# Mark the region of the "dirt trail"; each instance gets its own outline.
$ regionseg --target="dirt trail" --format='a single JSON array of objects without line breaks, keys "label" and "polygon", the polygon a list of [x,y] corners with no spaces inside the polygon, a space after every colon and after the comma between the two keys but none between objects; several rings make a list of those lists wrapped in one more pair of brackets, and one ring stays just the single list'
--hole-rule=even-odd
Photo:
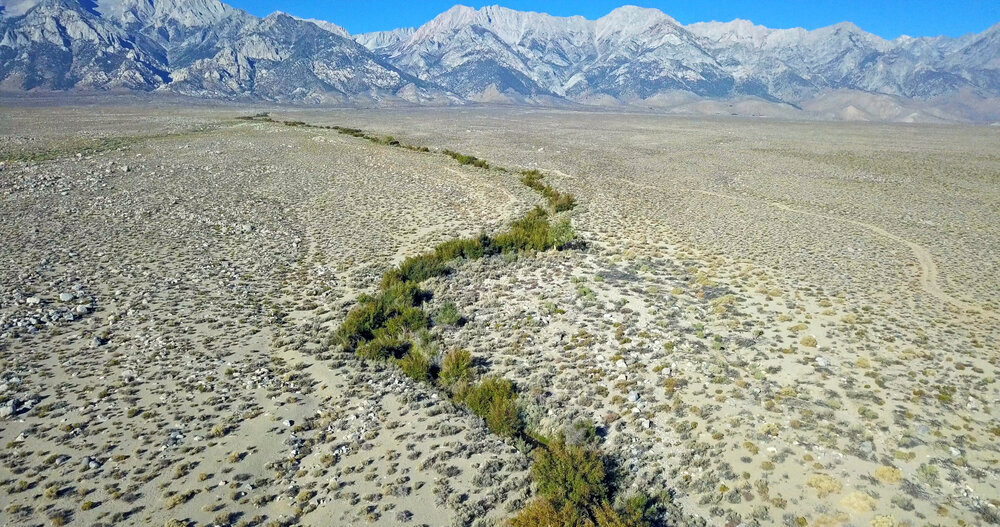
[{"label": "dirt trail", "polygon": [[[500,185],[498,189],[507,196],[507,202],[503,205],[504,209],[513,214],[517,199],[506,187]],[[452,167],[443,167],[448,171],[453,173],[470,182],[482,183],[482,180],[476,180],[470,175]]]},{"label": "dirt trail", "polygon": [[[806,210],[800,210],[779,202],[764,202],[768,205],[783,211],[851,224],[863,228],[883,237],[906,246],[910,249],[917,261],[920,271],[919,286],[928,294],[963,311],[977,311],[983,316],[991,318],[998,318],[996,314],[981,311],[980,306],[961,300],[950,295],[941,288],[938,279],[938,269],[931,254],[925,247],[894,234],[881,227],[860,221]],[[698,189],[683,189],[686,191],[721,198],[740,201],[757,201],[753,198],[735,196]],[[651,185],[646,185],[626,180],[617,180],[636,187],[659,191],[665,189]],[[555,169],[547,169],[547,171],[568,179],[576,179],[576,177]]]},{"label": "dirt trail", "polygon": [[[765,202],[769,205],[783,211],[851,224],[868,230],[876,234],[906,246],[911,250],[917,260],[920,271],[919,284],[922,289],[929,294],[964,311],[973,310],[979,310],[977,306],[951,296],[942,289],[938,282],[938,269],[931,254],[925,247],[894,234],[878,226],[861,221],[794,208],[782,203],[774,202]],[[707,191],[690,189],[691,192],[728,199],[749,201],[751,199]]]}]

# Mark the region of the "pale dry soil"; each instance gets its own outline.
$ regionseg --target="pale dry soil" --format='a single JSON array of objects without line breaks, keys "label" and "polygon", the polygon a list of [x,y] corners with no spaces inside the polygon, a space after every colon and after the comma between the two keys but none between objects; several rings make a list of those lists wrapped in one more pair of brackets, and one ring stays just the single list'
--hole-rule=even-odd
[{"label": "pale dry soil", "polygon": [[[456,150],[514,169],[539,168],[556,187],[579,196],[574,225],[585,247],[516,259],[491,258],[459,265],[456,273],[428,284],[435,294],[427,310],[454,301],[467,321],[458,328],[436,328],[447,348],[463,347],[519,386],[524,418],[539,431],[554,433],[577,419],[594,421],[629,490],[672,489],[679,505],[713,525],[991,525],[1000,521],[1000,389],[996,383],[1000,334],[1000,131],[982,127],[926,127],[693,119],[511,109],[274,111],[275,118],[356,127],[418,145]],[[75,156],[87,126],[52,131],[78,109],[12,109],[1,123],[4,154],[59,150],[57,159],[9,161],[0,172],[0,307],[1,395],[14,413],[3,422],[0,479],[10,503],[0,514],[8,524],[39,524],[61,511],[75,524],[149,524],[182,517],[203,523],[294,519],[306,524],[466,524],[504,517],[528,496],[527,458],[431,390],[339,352],[328,336],[359,293],[371,291],[387,266],[448,238],[497,229],[538,201],[512,174],[461,167],[447,158],[383,146],[329,132],[226,120],[242,112],[115,110],[107,122],[89,113],[91,126],[110,137],[147,136]],[[141,129],[120,117],[143,115]]]},{"label": "pale dry soil", "polygon": [[[86,133],[68,128],[65,138],[44,141],[44,147],[66,148],[54,160],[7,162],[0,173],[0,393],[2,408],[0,485],[4,500],[0,524],[161,525],[171,519],[222,525],[292,524],[457,525],[504,517],[527,496],[527,456],[487,433],[484,425],[433,392],[386,368],[373,368],[330,347],[330,332],[360,292],[369,291],[390,263],[452,237],[501,226],[520,214],[534,197],[512,177],[489,177],[445,162],[447,158],[389,148],[331,132],[308,131],[275,124],[238,123],[216,113],[197,117],[150,112],[141,139],[78,156],[71,151]],[[43,110],[3,134],[45,136],[75,110]],[[135,129],[117,129],[116,110],[104,127],[121,136]],[[13,140],[13,150],[20,152],[25,141]]]}]

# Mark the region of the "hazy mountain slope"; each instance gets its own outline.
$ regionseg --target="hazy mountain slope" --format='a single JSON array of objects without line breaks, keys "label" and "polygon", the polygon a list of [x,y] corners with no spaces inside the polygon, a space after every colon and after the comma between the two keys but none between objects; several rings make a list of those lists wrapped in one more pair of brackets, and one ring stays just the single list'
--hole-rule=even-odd
[{"label": "hazy mountain slope", "polygon": [[333,25],[301,20],[280,13],[261,19],[215,0],[58,0],[28,1],[17,0],[15,17],[5,11],[0,19],[0,78],[5,89],[100,89],[165,90],[192,95],[220,98],[255,98],[293,102],[410,101],[414,103],[448,99],[443,91],[402,72],[384,62],[356,42],[339,34]]},{"label": "hazy mountain slope", "polygon": [[355,35],[352,37],[360,44],[372,51],[379,51],[385,48],[396,45],[410,38],[415,32],[417,28],[400,28],[395,30],[374,32]]},{"label": "hazy mountain slope", "polygon": [[310,22],[327,31],[339,36],[347,38],[351,37],[347,30],[333,23],[326,21],[315,19],[306,19],[290,15],[294,19],[306,22]]},{"label": "hazy mountain slope", "polygon": [[133,35],[82,6],[77,0],[47,0],[34,3],[29,8],[21,3],[27,10],[19,17],[0,17],[0,85],[5,89],[55,89],[88,88],[145,90],[154,89],[169,81],[166,66],[155,52],[150,52],[142,37]]},{"label": "hazy mountain slope", "polygon": [[195,95],[254,96],[276,101],[347,102],[353,99],[376,100],[397,97],[414,102],[431,99],[440,94],[438,90],[393,68],[383,65],[364,48],[352,41],[336,35],[314,24],[297,20],[287,15],[275,14],[243,28],[234,40],[220,39],[212,56],[197,60],[174,72],[174,81],[170,87],[174,91]]},{"label": "hazy mountain slope", "polygon": [[[596,20],[518,11],[496,6],[475,9],[456,5],[422,26],[351,36],[337,24],[276,13],[261,19],[216,0],[0,0],[0,88],[5,90],[74,89],[168,91],[213,98],[254,98],[290,102],[379,103],[403,100],[417,103],[474,101],[543,104],[635,105],[665,109],[680,104],[721,112],[734,108],[776,115],[810,106],[823,116],[844,115],[851,118],[938,119],[931,106],[949,104],[943,115],[969,115],[1000,100],[1000,23],[983,32],[960,37],[902,37],[888,41],[846,22],[819,29],[771,29],[743,20],[682,25],[658,10],[625,5]],[[734,106],[692,103],[700,99],[741,102]],[[749,110],[758,105],[760,101],[778,104],[765,112]],[[922,102],[900,104],[904,98]]]},{"label": "hazy mountain slope", "polygon": [[664,90],[684,89],[703,94],[726,94],[732,82],[680,25],[659,11],[629,7],[619,8],[596,22],[579,17],[554,17],[546,14],[516,11],[496,6],[476,10],[457,5],[421,27],[407,39],[373,45],[371,39],[362,39],[385,58],[405,71],[440,84],[465,97],[475,97],[488,87],[516,96],[556,95],[582,99],[595,94],[606,94],[620,98],[642,98]]},{"label": "hazy mountain slope", "polygon": [[771,29],[741,20],[725,23],[711,22],[683,26],[658,10],[625,6],[595,21],[574,17],[564,18],[497,7],[474,9],[457,5],[415,31],[412,35],[387,32],[354,37],[406,72],[443,85],[466,97],[474,97],[486,86],[514,95],[554,94],[579,101],[638,101],[682,91],[706,97],[724,98],[754,96],[773,101],[800,102],[832,90],[852,90],[925,99],[971,89],[984,96],[1000,95],[998,27],[964,39],[903,37],[889,42],[847,22],[811,31],[800,29]]}]

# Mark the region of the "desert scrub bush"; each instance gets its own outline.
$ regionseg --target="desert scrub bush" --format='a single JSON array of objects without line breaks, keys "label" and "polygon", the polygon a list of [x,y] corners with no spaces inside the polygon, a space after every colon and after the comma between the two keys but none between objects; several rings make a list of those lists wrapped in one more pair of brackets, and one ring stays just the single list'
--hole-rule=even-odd
[{"label": "desert scrub bush", "polygon": [[403,373],[415,380],[422,382],[432,382],[432,364],[431,360],[424,351],[414,346],[400,359],[398,359],[397,363]]},{"label": "desert scrub bush", "polygon": [[567,443],[563,435],[535,449],[531,471],[531,477],[537,488],[538,496],[509,521],[512,527],[523,527],[545,525],[568,527],[644,527],[650,525],[658,516],[662,516],[661,503],[645,495],[636,495],[623,500],[622,506],[616,509],[611,504],[611,476],[606,468],[605,461],[597,447],[591,444],[573,445]]},{"label": "desert scrub bush", "polygon": [[166,507],[169,510],[190,501],[198,492],[197,490],[188,490],[188,491],[177,493],[172,495],[167,498]]},{"label": "desert scrub bush", "polygon": [[627,498],[621,510],[614,509],[606,499],[598,507],[593,508],[593,513],[597,527],[645,527],[653,524],[658,517],[662,516],[661,503],[652,499],[648,495],[641,494]]},{"label": "desert scrub bush", "polygon": [[564,433],[563,440],[570,445],[584,445],[597,443],[597,430],[595,425],[592,421],[583,419],[577,419],[571,426],[567,427]]},{"label": "desert scrub bush", "polygon": [[489,164],[485,161],[474,156],[465,155],[446,149],[441,152],[442,153],[456,160],[462,165],[469,165],[485,169],[489,169]]},{"label": "desert scrub bush", "polygon": [[452,271],[436,253],[430,253],[406,258],[402,264],[384,274],[382,280],[382,288],[388,288],[399,283],[406,282],[420,283],[430,278],[448,275]]},{"label": "desert scrub bush", "polygon": [[461,316],[455,304],[451,302],[445,302],[439,310],[434,320],[437,324],[452,325],[457,325],[461,320]]},{"label": "desert scrub bush", "polygon": [[468,387],[457,393],[457,398],[462,402],[474,413],[483,418],[491,431],[503,437],[513,437],[520,433],[523,427],[515,402],[516,397],[511,381],[499,377],[491,376],[483,379],[477,384]]},{"label": "desert scrub bush", "polygon": [[[426,314],[421,310],[415,307],[422,302],[426,295],[414,282],[397,282],[373,296],[365,295],[359,298],[359,303],[350,311],[338,330],[337,336],[346,349],[353,350],[360,344],[375,339],[380,333],[385,336],[394,336],[396,332],[406,329],[415,330],[426,328],[428,321]],[[384,329],[389,329],[394,335],[385,335]]]},{"label": "desert scrub bush", "polygon": [[438,379],[439,384],[446,389],[453,390],[454,388],[466,385],[472,381],[473,374],[472,363],[472,358],[470,352],[462,349],[458,349],[450,352],[445,355],[442,361]]},{"label": "desert scrub bush", "polygon": [[273,122],[273,119],[270,118],[270,114],[267,112],[261,112],[253,115],[241,116],[235,118],[236,120],[249,121],[254,121],[256,120],[268,122]]},{"label": "desert scrub bush", "polygon": [[807,486],[813,488],[821,499],[831,494],[839,493],[843,488],[841,483],[831,476],[824,474],[816,474],[807,481]]},{"label": "desert scrub bush", "polygon": [[443,262],[458,259],[468,259],[472,260],[482,258],[485,253],[485,247],[489,246],[490,240],[484,234],[477,238],[457,239],[442,243],[436,247],[434,253],[439,260]]},{"label": "desert scrub bush", "polygon": [[557,191],[553,191],[552,195],[548,197],[550,205],[555,212],[562,212],[572,210],[576,205],[575,197],[571,194],[560,193]]},{"label": "desert scrub bush", "polygon": [[571,210],[576,206],[575,198],[572,194],[562,193],[550,186],[542,182],[543,175],[537,170],[522,171],[521,183],[541,194],[548,202],[550,209],[555,213]]},{"label": "desert scrub bush", "polygon": [[585,525],[585,518],[581,516],[582,511],[575,509],[569,505],[565,505],[557,509],[550,500],[542,498],[536,498],[530,502],[509,521],[510,527],[536,527],[540,526],[571,527],[579,525]]},{"label": "desert scrub bush", "polygon": [[575,233],[572,227],[572,224],[569,218],[563,218],[550,227],[550,245],[555,248],[560,249],[565,248],[569,243],[573,241],[575,237]]},{"label": "desert scrub bush", "polygon": [[588,446],[567,444],[563,438],[559,438],[548,445],[535,451],[531,468],[531,476],[537,486],[539,495],[548,500],[560,509],[565,505],[569,505],[575,509],[581,509],[599,503],[606,495],[608,490],[605,481],[606,474],[604,461],[598,449]]},{"label": "desert scrub bush", "polygon": [[367,360],[381,361],[393,358],[402,358],[407,354],[411,346],[411,342],[407,339],[397,335],[392,335],[382,332],[372,340],[362,342],[355,350],[356,355]]},{"label": "desert scrub bush", "polygon": [[521,183],[538,192],[543,192],[546,186],[542,181],[544,175],[539,171],[535,169],[531,170],[522,171]]},{"label": "desert scrub bush", "polygon": [[59,510],[48,513],[48,517],[51,525],[55,527],[60,527],[68,524],[72,519],[72,515],[70,511],[64,510]]},{"label": "desert scrub bush", "polygon": [[885,465],[876,468],[873,475],[879,481],[885,484],[895,484],[900,482],[902,478],[902,472],[898,469],[894,467]]},{"label": "desert scrub bush", "polygon": [[504,253],[528,251],[542,251],[552,248],[558,248],[565,244],[565,241],[558,239],[557,236],[566,237],[565,226],[561,228],[561,232],[554,232],[553,228],[548,219],[548,213],[540,207],[536,207],[519,220],[513,223],[509,229],[496,235],[493,239],[493,246],[497,252]]}]

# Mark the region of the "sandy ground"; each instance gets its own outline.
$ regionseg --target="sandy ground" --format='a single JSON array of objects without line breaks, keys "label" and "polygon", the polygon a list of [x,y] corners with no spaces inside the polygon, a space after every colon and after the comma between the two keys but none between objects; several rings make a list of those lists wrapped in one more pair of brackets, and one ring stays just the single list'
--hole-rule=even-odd
[{"label": "sandy ground", "polygon": [[[453,301],[469,322],[442,335],[449,347],[466,347],[521,389],[520,407],[531,426],[552,432],[579,418],[594,420],[633,489],[671,489],[686,512],[715,525],[988,525],[1000,522],[998,343],[1000,336],[1000,131],[983,127],[928,127],[694,119],[521,110],[284,111],[275,117],[361,128],[434,148],[449,148],[513,168],[538,168],[582,201],[573,223],[585,248],[514,260],[494,258],[464,264],[451,276],[433,281],[431,306]],[[230,119],[253,111],[3,108],[0,183],[0,387],[3,453],[0,480],[7,498],[0,524],[162,524],[173,518],[208,523],[487,525],[505,517],[530,495],[525,454],[488,433],[481,422],[402,376],[340,352],[328,337],[358,294],[370,291],[388,265],[452,237],[497,229],[537,202],[513,175],[459,166],[446,157],[388,147],[330,132]]]}]

